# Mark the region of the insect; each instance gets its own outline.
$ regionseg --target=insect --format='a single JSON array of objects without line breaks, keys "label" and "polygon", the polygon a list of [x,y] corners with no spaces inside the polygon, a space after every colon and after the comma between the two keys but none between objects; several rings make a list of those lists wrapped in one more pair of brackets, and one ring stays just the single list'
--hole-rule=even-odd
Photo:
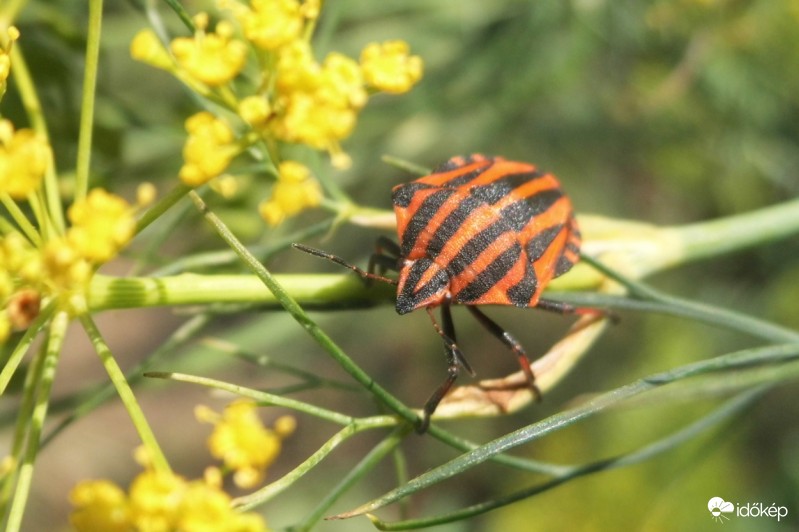
[{"label": "insect", "polygon": [[[365,279],[387,282],[397,286],[396,311],[401,315],[424,307],[444,344],[448,368],[447,377],[426,402],[418,431],[425,432],[432,415],[457,378],[460,367],[475,375],[458,346],[450,308],[454,304],[464,305],[486,329],[514,353],[536,398],[540,398],[528,357],[520,343],[479,309],[478,305],[513,305],[519,307],[534,307],[564,313],[581,310],[564,303],[540,298],[542,291],[552,279],[565,273],[579,260],[580,234],[571,203],[555,177],[531,164],[480,155],[453,157],[427,176],[393,188],[392,200],[396,216],[399,244],[385,237],[379,238],[366,272],[334,255],[299,244],[293,244],[297,249],[328,259],[352,270]],[[384,277],[386,270],[399,271],[397,281]],[[441,308],[441,325],[437,322],[433,313],[434,308]]]}]

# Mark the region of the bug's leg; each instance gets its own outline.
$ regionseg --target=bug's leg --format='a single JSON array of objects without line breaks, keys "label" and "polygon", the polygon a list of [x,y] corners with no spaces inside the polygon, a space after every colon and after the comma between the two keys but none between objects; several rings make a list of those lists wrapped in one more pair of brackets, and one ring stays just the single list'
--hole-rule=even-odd
[{"label": "bug's leg", "polygon": [[557,313],[564,315],[571,314],[583,316],[593,316],[598,319],[603,317],[607,317],[614,323],[619,321],[619,317],[611,311],[596,308],[578,307],[564,302],[545,299],[539,299],[535,308]]},{"label": "bug's leg", "polygon": [[375,253],[370,256],[368,264],[368,269],[367,271],[369,275],[374,275],[376,270],[378,275],[382,276],[382,274],[389,270],[394,271],[398,271],[399,269],[398,258],[383,254]]},{"label": "bug's leg", "polygon": [[391,239],[385,236],[379,236],[376,242],[376,246],[377,254],[384,255],[388,255],[394,257],[401,257],[401,249],[398,243]]},{"label": "bug's leg", "polygon": [[581,312],[579,311],[587,311],[585,312],[593,311],[593,309],[583,309],[564,302],[544,299],[542,298],[537,301],[536,308],[565,315],[568,314],[576,314]]},{"label": "bug's leg", "polygon": [[521,344],[509,333],[492,320],[475,306],[470,305],[466,307],[484,327],[493,335],[501,341],[517,356],[519,364],[524,373],[529,386],[537,400],[541,400],[541,395],[539,390],[535,384],[535,378],[531,368],[531,362]]},{"label": "bug's leg", "polygon": [[382,275],[387,271],[399,271],[401,267],[400,263],[401,249],[399,245],[388,237],[379,236],[376,242],[375,251],[370,257],[367,271],[372,275],[377,269],[378,275]]},{"label": "bug's leg", "polygon": [[453,356],[456,362],[468,372],[473,378],[476,374],[458,347],[456,337],[453,320],[452,319],[451,309],[449,304],[446,304],[441,307],[443,330],[443,337],[446,343],[449,338],[452,342],[447,345],[453,349]]},{"label": "bug's leg", "polygon": [[293,243],[292,246],[296,249],[315,256],[326,259],[345,267],[351,270],[366,280],[376,280],[397,286],[397,281],[362,269],[354,265],[347,262],[343,259],[330,253],[297,243]]},{"label": "bug's leg", "polygon": [[475,374],[463,356],[455,341],[455,334],[449,304],[445,303],[441,306],[443,329],[435,320],[432,309],[428,306],[426,309],[435,329],[444,342],[446,359],[448,366],[446,379],[432,394],[423,407],[423,416],[420,424],[417,428],[418,433],[424,433],[427,429],[432,415],[440,402],[450,389],[457,378],[461,365],[471,374]]}]

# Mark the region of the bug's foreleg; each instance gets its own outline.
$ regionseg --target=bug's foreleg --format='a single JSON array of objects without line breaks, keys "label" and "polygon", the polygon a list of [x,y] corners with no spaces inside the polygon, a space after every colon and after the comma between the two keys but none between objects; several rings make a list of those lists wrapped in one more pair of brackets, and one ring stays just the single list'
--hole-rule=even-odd
[{"label": "bug's foreleg", "polygon": [[464,368],[473,376],[474,372],[459,349],[455,339],[455,333],[449,303],[441,305],[443,329],[435,320],[432,309],[428,306],[426,309],[435,329],[444,342],[447,365],[447,377],[428,399],[423,408],[423,417],[417,430],[420,434],[425,432],[429,426],[430,418],[440,402],[450,389],[458,376],[460,367]]},{"label": "bug's foreleg", "polygon": [[506,345],[516,356],[520,366],[525,375],[528,384],[534,395],[536,400],[540,400],[541,396],[540,391],[535,384],[535,378],[531,368],[531,362],[523,347],[515,338],[487,316],[476,307],[469,305],[467,307],[477,320],[482,325],[494,336]]},{"label": "bug's foreleg", "polygon": [[375,251],[370,257],[367,270],[369,274],[373,275],[376,270],[378,275],[382,275],[387,271],[399,271],[401,268],[400,260],[401,254],[401,249],[399,245],[388,237],[381,236],[376,240]]},{"label": "bug's foreleg", "polygon": [[401,256],[401,248],[399,244],[390,238],[381,235],[377,238],[375,246],[377,255],[386,255],[397,258]]},{"label": "bug's foreleg", "polygon": [[370,256],[368,264],[368,275],[375,275],[374,271],[378,271],[377,275],[381,275],[387,271],[396,271],[400,270],[397,258],[378,253],[375,253]]},{"label": "bug's foreleg", "polygon": [[451,309],[449,304],[445,304],[441,306],[441,310],[443,329],[443,337],[446,345],[448,338],[452,342],[448,346],[456,363],[464,368],[473,378],[476,374],[458,347],[455,333],[454,324],[452,318]]}]

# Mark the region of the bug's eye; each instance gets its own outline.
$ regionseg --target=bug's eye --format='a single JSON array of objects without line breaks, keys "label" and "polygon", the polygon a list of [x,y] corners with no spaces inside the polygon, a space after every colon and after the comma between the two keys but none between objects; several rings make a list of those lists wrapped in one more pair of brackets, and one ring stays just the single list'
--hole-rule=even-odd
[{"label": "bug's eye", "polygon": [[432,260],[426,258],[415,260],[401,269],[396,305],[396,309],[399,314],[404,314],[419,308],[439,305],[448,294],[450,278],[446,271],[442,267]]}]

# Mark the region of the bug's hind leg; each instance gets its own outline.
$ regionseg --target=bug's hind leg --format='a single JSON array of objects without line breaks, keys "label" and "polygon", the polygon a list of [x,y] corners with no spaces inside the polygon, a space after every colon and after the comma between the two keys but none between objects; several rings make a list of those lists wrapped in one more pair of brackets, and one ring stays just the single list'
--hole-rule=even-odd
[{"label": "bug's hind leg", "polygon": [[[546,311],[553,312],[563,315],[591,316],[595,319],[609,318],[613,324],[619,321],[619,316],[609,310],[596,308],[580,307],[564,302],[546,299],[539,299],[535,307]],[[593,322],[593,320],[589,320],[576,329],[572,329],[573,333]]]},{"label": "bug's hind leg", "polygon": [[535,377],[531,368],[531,362],[524,349],[520,343],[510,334],[476,307],[471,305],[467,307],[477,320],[482,325],[494,336],[506,345],[516,356],[520,366],[525,375],[527,382],[537,401],[541,399],[541,395],[540,391],[535,384]]},{"label": "bug's hind leg", "polygon": [[426,309],[436,330],[444,342],[446,360],[448,365],[447,370],[447,379],[437,388],[424,405],[422,421],[416,429],[420,434],[425,432],[429,426],[430,418],[443,398],[448,392],[457,378],[461,366],[474,376],[474,372],[456,344],[454,325],[449,304],[445,303],[441,307],[443,329],[435,320],[432,310],[428,306]]}]

